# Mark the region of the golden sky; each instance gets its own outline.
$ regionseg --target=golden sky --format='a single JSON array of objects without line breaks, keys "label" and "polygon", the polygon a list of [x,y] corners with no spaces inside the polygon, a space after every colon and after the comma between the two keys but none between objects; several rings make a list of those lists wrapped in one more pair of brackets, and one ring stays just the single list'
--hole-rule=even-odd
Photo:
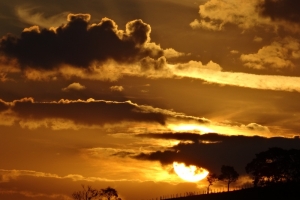
[{"label": "golden sky", "polygon": [[[70,200],[72,192],[80,189],[82,184],[99,188],[112,187],[118,191],[123,200],[147,199],[190,191],[203,191],[208,185],[206,180],[191,182],[187,181],[195,178],[189,171],[196,169],[203,174],[210,172],[219,173],[222,165],[232,165],[241,176],[233,187],[239,187],[250,183],[244,168],[256,154],[275,146],[287,149],[300,147],[300,36],[300,15],[298,11],[300,4],[297,0],[254,0],[250,1],[234,0],[99,0],[61,0],[56,2],[33,0],[1,0],[0,8],[0,160],[0,199],[23,200],[55,199]],[[185,175],[186,181],[175,173],[184,164],[189,167]],[[211,188],[223,188],[223,183],[219,182]]]}]

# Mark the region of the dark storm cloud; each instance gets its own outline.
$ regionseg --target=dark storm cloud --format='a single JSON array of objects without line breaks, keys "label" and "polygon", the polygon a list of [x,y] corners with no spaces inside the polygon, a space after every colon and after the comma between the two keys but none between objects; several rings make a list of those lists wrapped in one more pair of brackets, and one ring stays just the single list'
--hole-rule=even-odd
[{"label": "dark storm cloud", "polygon": [[45,29],[39,30],[39,27],[35,26],[26,29],[22,32],[20,37],[9,35],[4,36],[0,42],[0,54],[12,59],[16,59],[22,68],[29,67],[48,70],[57,68],[61,65],[66,64],[77,67],[81,67],[88,68],[92,62],[102,63],[110,59],[112,59],[120,63],[130,63],[138,61],[144,57],[158,58],[163,55],[163,51],[157,46],[147,47],[146,45],[150,40],[150,36],[151,26],[140,20],[135,20],[127,23],[125,31],[118,30],[117,26],[113,20],[104,17],[99,24],[89,24],[90,14],[70,14],[68,17],[68,23],[57,28]]},{"label": "dark storm cloud", "polygon": [[19,100],[15,100],[11,102],[7,102],[0,100],[0,114],[3,112],[8,111],[13,121],[23,123],[27,122],[32,124],[37,123],[38,127],[42,126],[51,127],[57,123],[57,120],[66,125],[73,122],[77,125],[93,125],[116,124],[120,124],[123,122],[144,122],[157,123],[165,126],[167,120],[192,121],[200,123],[209,123],[208,119],[191,116],[164,109],[157,108],[146,105],[140,105],[127,101],[120,102],[114,101],[96,100],[92,99],[84,100],[71,100],[63,99],[59,101],[45,102],[35,102],[33,98],[24,98]]},{"label": "dark storm cloud", "polygon": [[152,122],[156,122],[160,124],[165,124],[165,116],[161,113],[152,112],[147,110],[143,109],[137,105],[130,102],[95,101],[68,101],[64,100],[57,102],[45,103],[35,102],[30,98],[20,100],[14,101],[14,102],[10,109],[16,113],[18,117],[22,119],[33,120],[38,120],[56,118],[72,120],[76,123],[83,124],[90,124],[103,125],[107,123],[113,124],[128,121]]},{"label": "dark storm cloud", "polygon": [[[219,173],[221,165],[232,165],[240,174],[245,173],[245,167],[255,156],[255,154],[266,150],[271,147],[280,147],[285,149],[300,148],[300,138],[285,138],[279,137],[271,138],[267,138],[256,136],[251,137],[241,136],[228,136],[211,133],[209,134],[198,135],[198,142],[192,143],[185,143],[183,142],[165,151],[158,151],[150,153],[142,153],[134,157],[137,159],[159,161],[163,164],[170,164],[174,161],[180,162],[184,162],[187,164],[193,164],[207,169],[213,172]],[[167,139],[171,138],[176,139],[183,138],[181,134],[177,135],[168,133],[166,136],[160,135],[158,137]],[[195,141],[196,136],[193,134],[188,134],[183,140],[189,139]],[[151,134],[146,136],[156,138],[157,136]]]},{"label": "dark storm cloud", "polygon": [[297,23],[298,22],[300,22],[300,14],[299,10],[300,6],[300,1],[298,0],[265,0],[263,1],[262,2],[258,4],[258,8],[262,15],[266,16],[271,17],[272,20],[284,20]]}]

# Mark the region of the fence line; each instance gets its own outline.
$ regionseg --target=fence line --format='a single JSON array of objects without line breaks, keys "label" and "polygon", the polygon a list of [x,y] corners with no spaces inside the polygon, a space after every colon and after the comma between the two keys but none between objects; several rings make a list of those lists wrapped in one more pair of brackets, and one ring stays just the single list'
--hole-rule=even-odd
[{"label": "fence line", "polygon": [[[160,197],[145,199],[146,200],[169,200],[177,198],[193,196],[200,195],[210,194],[215,193],[222,193],[227,192],[227,188],[224,188],[220,189],[210,189],[209,193],[205,190],[193,192],[188,192],[173,194],[160,196]],[[246,189],[254,187],[252,186],[245,186],[243,187],[238,187],[230,189],[230,191],[234,191]]]}]

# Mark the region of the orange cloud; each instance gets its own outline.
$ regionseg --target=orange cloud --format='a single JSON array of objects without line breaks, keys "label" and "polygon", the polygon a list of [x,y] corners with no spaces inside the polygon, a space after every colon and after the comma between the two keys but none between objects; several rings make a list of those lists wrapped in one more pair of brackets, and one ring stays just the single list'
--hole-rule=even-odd
[{"label": "orange cloud", "polygon": [[35,102],[33,98],[24,98],[10,102],[0,101],[0,121],[6,122],[0,124],[9,126],[17,123],[23,128],[35,129],[41,127],[52,128],[53,130],[68,129],[78,129],[85,128],[94,129],[103,127],[109,124],[118,124],[122,127],[122,123],[138,122],[143,123],[150,123],[164,126],[169,120],[182,121],[193,121],[199,123],[210,123],[210,121],[204,118],[187,115],[169,110],[154,107],[146,105],[140,105],[133,103],[130,101],[120,102],[89,99],[87,100],[73,100],[63,99],[59,101],[45,102]]},{"label": "orange cloud", "polygon": [[79,90],[84,90],[85,88],[86,87],[82,85],[79,83],[75,82],[62,89],[62,91]]},{"label": "orange cloud", "polygon": [[119,91],[120,92],[124,90],[124,87],[122,86],[112,86],[110,87],[111,91]]},{"label": "orange cloud", "polygon": [[[118,73],[111,75],[106,73],[113,68],[108,64],[106,68],[102,66],[111,62],[114,70],[112,71],[124,71],[117,66],[138,66],[135,68],[160,69],[165,65],[165,61],[162,57],[164,53],[160,46],[152,43],[150,37],[151,29],[150,25],[145,23],[140,19],[127,22],[125,31],[119,30],[117,25],[112,19],[104,18],[97,24],[89,24],[90,14],[69,14],[67,23],[56,28],[42,29],[36,25],[29,28],[24,29],[20,37],[9,35],[3,37],[0,41],[0,52],[5,59],[0,59],[2,66],[6,63],[18,67],[25,74],[27,78],[35,80],[43,80],[52,79],[61,76],[67,77],[74,76],[87,78],[91,74],[94,79],[106,79],[114,79],[112,77]],[[94,78],[100,76],[100,78]]]},{"label": "orange cloud", "polygon": [[[249,1],[237,0],[210,0],[199,6],[200,20],[196,19],[189,24],[193,28],[200,28],[209,30],[218,31],[224,30],[224,27],[228,24],[235,24],[240,28],[244,30],[250,29],[256,27],[266,28],[270,28],[275,31],[281,27],[288,31],[295,32],[300,32],[299,19],[299,15],[296,9],[298,5],[297,1],[276,1],[268,0],[264,1],[256,0]],[[288,16],[295,16],[294,18]],[[274,9],[276,5],[276,11]]]},{"label": "orange cloud", "polygon": [[295,67],[294,63],[292,61],[300,58],[300,44],[299,40],[296,39],[291,37],[284,38],[284,39],[272,42],[271,45],[265,46],[260,49],[256,54],[242,54],[240,58],[245,64],[244,65],[250,68],[259,69],[263,69],[270,68],[277,69],[290,68],[290,69]]}]

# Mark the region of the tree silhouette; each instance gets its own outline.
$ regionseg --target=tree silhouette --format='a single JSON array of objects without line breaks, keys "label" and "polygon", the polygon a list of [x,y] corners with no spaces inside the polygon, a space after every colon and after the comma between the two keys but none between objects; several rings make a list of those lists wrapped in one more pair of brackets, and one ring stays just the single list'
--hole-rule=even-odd
[{"label": "tree silhouette", "polygon": [[106,200],[116,199],[120,200],[122,199],[118,198],[118,194],[116,190],[110,187],[105,188],[107,189],[101,189],[101,193],[99,194],[103,197],[105,197],[108,199]]},{"label": "tree silhouette", "polygon": [[232,166],[228,166],[224,165],[221,168],[221,173],[218,178],[219,180],[224,181],[227,183],[227,186],[229,192],[229,185],[233,182],[234,182],[238,179],[239,175]]},{"label": "tree silhouette", "polygon": [[98,199],[99,195],[99,191],[97,189],[93,189],[91,186],[87,186],[87,187],[86,189],[84,185],[82,185],[82,189],[81,191],[77,191],[72,194],[73,199],[76,200],[94,200]]},{"label": "tree silhouette", "polygon": [[92,186],[87,186],[87,189],[83,184],[82,186],[82,190],[74,192],[72,195],[73,199],[76,200],[101,200],[104,198],[106,198],[108,200],[121,200],[121,198],[118,198],[118,194],[116,190],[110,187],[105,188],[107,189],[102,189],[98,190],[91,187]]},{"label": "tree silhouette", "polygon": [[207,190],[207,192],[208,194],[210,190],[209,189],[211,185],[214,185],[212,184],[218,180],[218,178],[217,174],[213,173],[209,173],[207,177],[207,180],[209,183]]},{"label": "tree silhouette", "polygon": [[292,150],[285,150],[277,147],[273,147],[266,151],[256,154],[256,158],[251,161],[251,162],[247,164],[246,168],[246,172],[252,175],[253,181],[254,186],[265,186],[279,183],[290,182],[300,182],[300,150],[290,149]]}]

